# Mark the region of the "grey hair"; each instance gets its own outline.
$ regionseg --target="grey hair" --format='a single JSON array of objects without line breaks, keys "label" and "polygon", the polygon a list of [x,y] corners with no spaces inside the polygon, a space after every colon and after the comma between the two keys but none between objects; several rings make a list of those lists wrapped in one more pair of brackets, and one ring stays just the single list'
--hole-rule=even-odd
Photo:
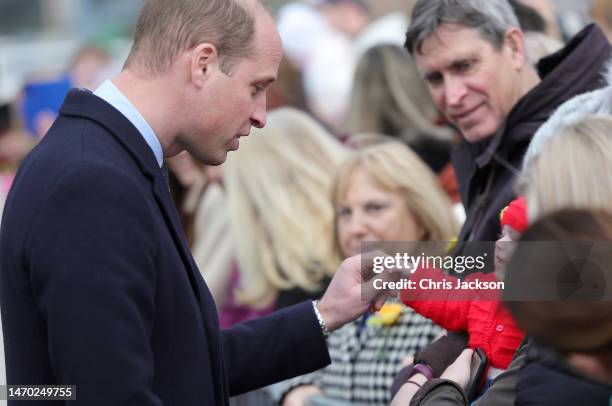
[{"label": "grey hair", "polygon": [[497,50],[503,43],[506,31],[512,27],[520,28],[519,22],[513,9],[507,0],[419,0],[414,7],[411,22],[406,35],[405,47],[412,55],[416,49],[418,53],[423,41],[436,31],[439,25],[446,23],[457,24],[476,29],[484,39],[488,40]]}]

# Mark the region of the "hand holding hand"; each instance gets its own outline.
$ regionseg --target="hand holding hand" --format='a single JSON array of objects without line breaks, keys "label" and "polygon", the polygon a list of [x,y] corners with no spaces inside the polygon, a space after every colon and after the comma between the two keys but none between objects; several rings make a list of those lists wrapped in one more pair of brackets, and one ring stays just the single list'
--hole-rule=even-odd
[{"label": "hand holding hand", "polygon": [[[373,257],[386,254],[379,252],[369,254],[359,255],[346,259],[337,271],[324,295],[317,306],[329,330],[334,331],[366,312],[371,306],[373,310],[378,310],[384,305],[386,298],[396,293],[388,289],[378,289],[374,286],[373,279],[379,279],[383,282],[391,282],[399,280],[402,275],[398,272],[385,272],[378,274],[372,273]],[[384,286],[379,283],[375,286]]]}]

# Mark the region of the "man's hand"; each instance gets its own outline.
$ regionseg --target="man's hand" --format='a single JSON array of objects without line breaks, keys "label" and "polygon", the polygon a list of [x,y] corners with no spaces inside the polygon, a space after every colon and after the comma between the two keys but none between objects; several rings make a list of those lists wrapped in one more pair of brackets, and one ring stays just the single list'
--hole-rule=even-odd
[{"label": "man's hand", "polygon": [[398,281],[402,275],[398,272],[386,271],[376,275],[372,271],[372,264],[374,256],[382,256],[386,254],[379,252],[369,254],[359,255],[346,259],[338,269],[323,297],[319,302],[318,307],[328,329],[333,331],[341,327],[364,313],[371,307],[375,310],[379,310],[383,305],[387,297],[395,293],[387,289],[375,289],[373,282],[374,278],[379,279],[383,282]]},{"label": "man's hand", "polygon": [[473,351],[472,349],[465,349],[453,363],[445,370],[441,376],[441,378],[453,381],[456,383],[465,391],[470,382],[471,362]]}]

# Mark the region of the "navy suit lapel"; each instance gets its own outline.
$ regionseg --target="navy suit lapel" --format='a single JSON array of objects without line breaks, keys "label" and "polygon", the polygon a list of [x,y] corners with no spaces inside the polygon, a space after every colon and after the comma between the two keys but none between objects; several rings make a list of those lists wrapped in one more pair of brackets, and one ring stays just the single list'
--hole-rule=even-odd
[{"label": "navy suit lapel", "polygon": [[145,176],[151,181],[153,193],[162,213],[186,269],[194,292],[201,307],[203,303],[202,292],[198,282],[199,272],[193,260],[175,207],[162,174],[161,170],[153,153],[142,136],[129,120],[113,107],[98,97],[87,91],[73,89],[68,94],[60,111],[63,115],[83,117],[94,121],[108,130],[131,155]]},{"label": "navy suit lapel", "polygon": [[175,244],[180,247],[180,251],[182,258],[186,265],[192,272],[190,272],[190,279],[193,287],[196,292],[201,308],[202,317],[208,339],[207,341],[211,362],[214,370],[223,371],[223,375],[213,375],[214,385],[217,398],[217,404],[225,403],[226,395],[229,392],[222,351],[218,351],[221,347],[221,338],[219,332],[219,326],[215,303],[210,292],[207,288],[204,283],[199,284],[197,279],[201,277],[186,242],[178,214],[173,202],[165,180],[161,175],[155,179],[153,191],[171,231]]},{"label": "navy suit lapel", "polygon": [[202,307],[202,297],[198,282],[199,272],[196,266],[193,262],[191,253],[186,241],[183,229],[175,206],[170,195],[167,184],[160,171],[160,175],[155,178],[153,186],[153,193],[160,207],[167,225],[171,233],[174,242],[178,249],[182,260],[188,272],[190,281],[199,303]]}]

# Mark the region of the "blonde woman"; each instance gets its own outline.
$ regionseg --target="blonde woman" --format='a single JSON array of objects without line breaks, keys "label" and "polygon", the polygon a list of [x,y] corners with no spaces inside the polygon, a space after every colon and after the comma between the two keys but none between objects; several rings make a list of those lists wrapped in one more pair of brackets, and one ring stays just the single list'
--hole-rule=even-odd
[{"label": "blonde woman", "polygon": [[[358,191],[366,185],[370,186],[371,193],[363,193],[365,202],[370,202],[375,191],[382,191],[403,209],[398,214],[398,218],[403,219],[411,218],[410,222],[415,229],[414,234],[405,239],[408,227],[399,227],[390,238],[378,238],[380,233],[370,232],[364,240],[385,240],[396,241],[425,240],[444,241],[456,236],[458,229],[457,222],[453,214],[448,197],[444,194],[434,174],[414,152],[398,142],[387,142],[363,150],[354,155],[342,165],[337,174],[333,195],[333,201],[336,208],[336,242],[338,252],[345,257],[357,254],[359,250],[354,242],[360,234],[354,234],[350,228],[351,212],[357,209],[357,202],[350,207],[351,192]],[[362,210],[366,211],[368,207],[362,203]],[[383,208],[379,208],[379,212],[384,212]]]},{"label": "blonde woman", "polygon": [[[414,152],[399,142],[386,142],[355,153],[339,168],[333,190],[333,203],[336,208],[335,221],[335,246],[339,256],[347,257],[360,253],[361,241],[418,241],[425,240],[448,241],[458,233],[458,227],[449,200],[439,185],[435,176]],[[400,304],[387,307],[387,315],[394,314],[392,323],[386,316],[383,325],[376,322],[378,315],[368,315],[329,336],[328,343],[332,365],[314,374],[297,378],[288,383],[289,390],[285,390],[284,405],[298,405],[316,401],[312,396],[323,396],[335,400],[358,404],[385,405],[389,404],[393,377],[402,369],[404,361],[430,342],[442,330],[430,321]]]},{"label": "blonde woman", "polygon": [[231,226],[234,237],[241,283],[235,293],[238,301],[252,307],[283,307],[320,294],[340,262],[333,249],[333,207],[329,199],[333,175],[347,154],[347,150],[321,126],[306,114],[294,109],[279,109],[269,114],[266,128],[253,130],[250,137],[241,140],[241,148],[228,158],[225,178],[228,194]]}]

